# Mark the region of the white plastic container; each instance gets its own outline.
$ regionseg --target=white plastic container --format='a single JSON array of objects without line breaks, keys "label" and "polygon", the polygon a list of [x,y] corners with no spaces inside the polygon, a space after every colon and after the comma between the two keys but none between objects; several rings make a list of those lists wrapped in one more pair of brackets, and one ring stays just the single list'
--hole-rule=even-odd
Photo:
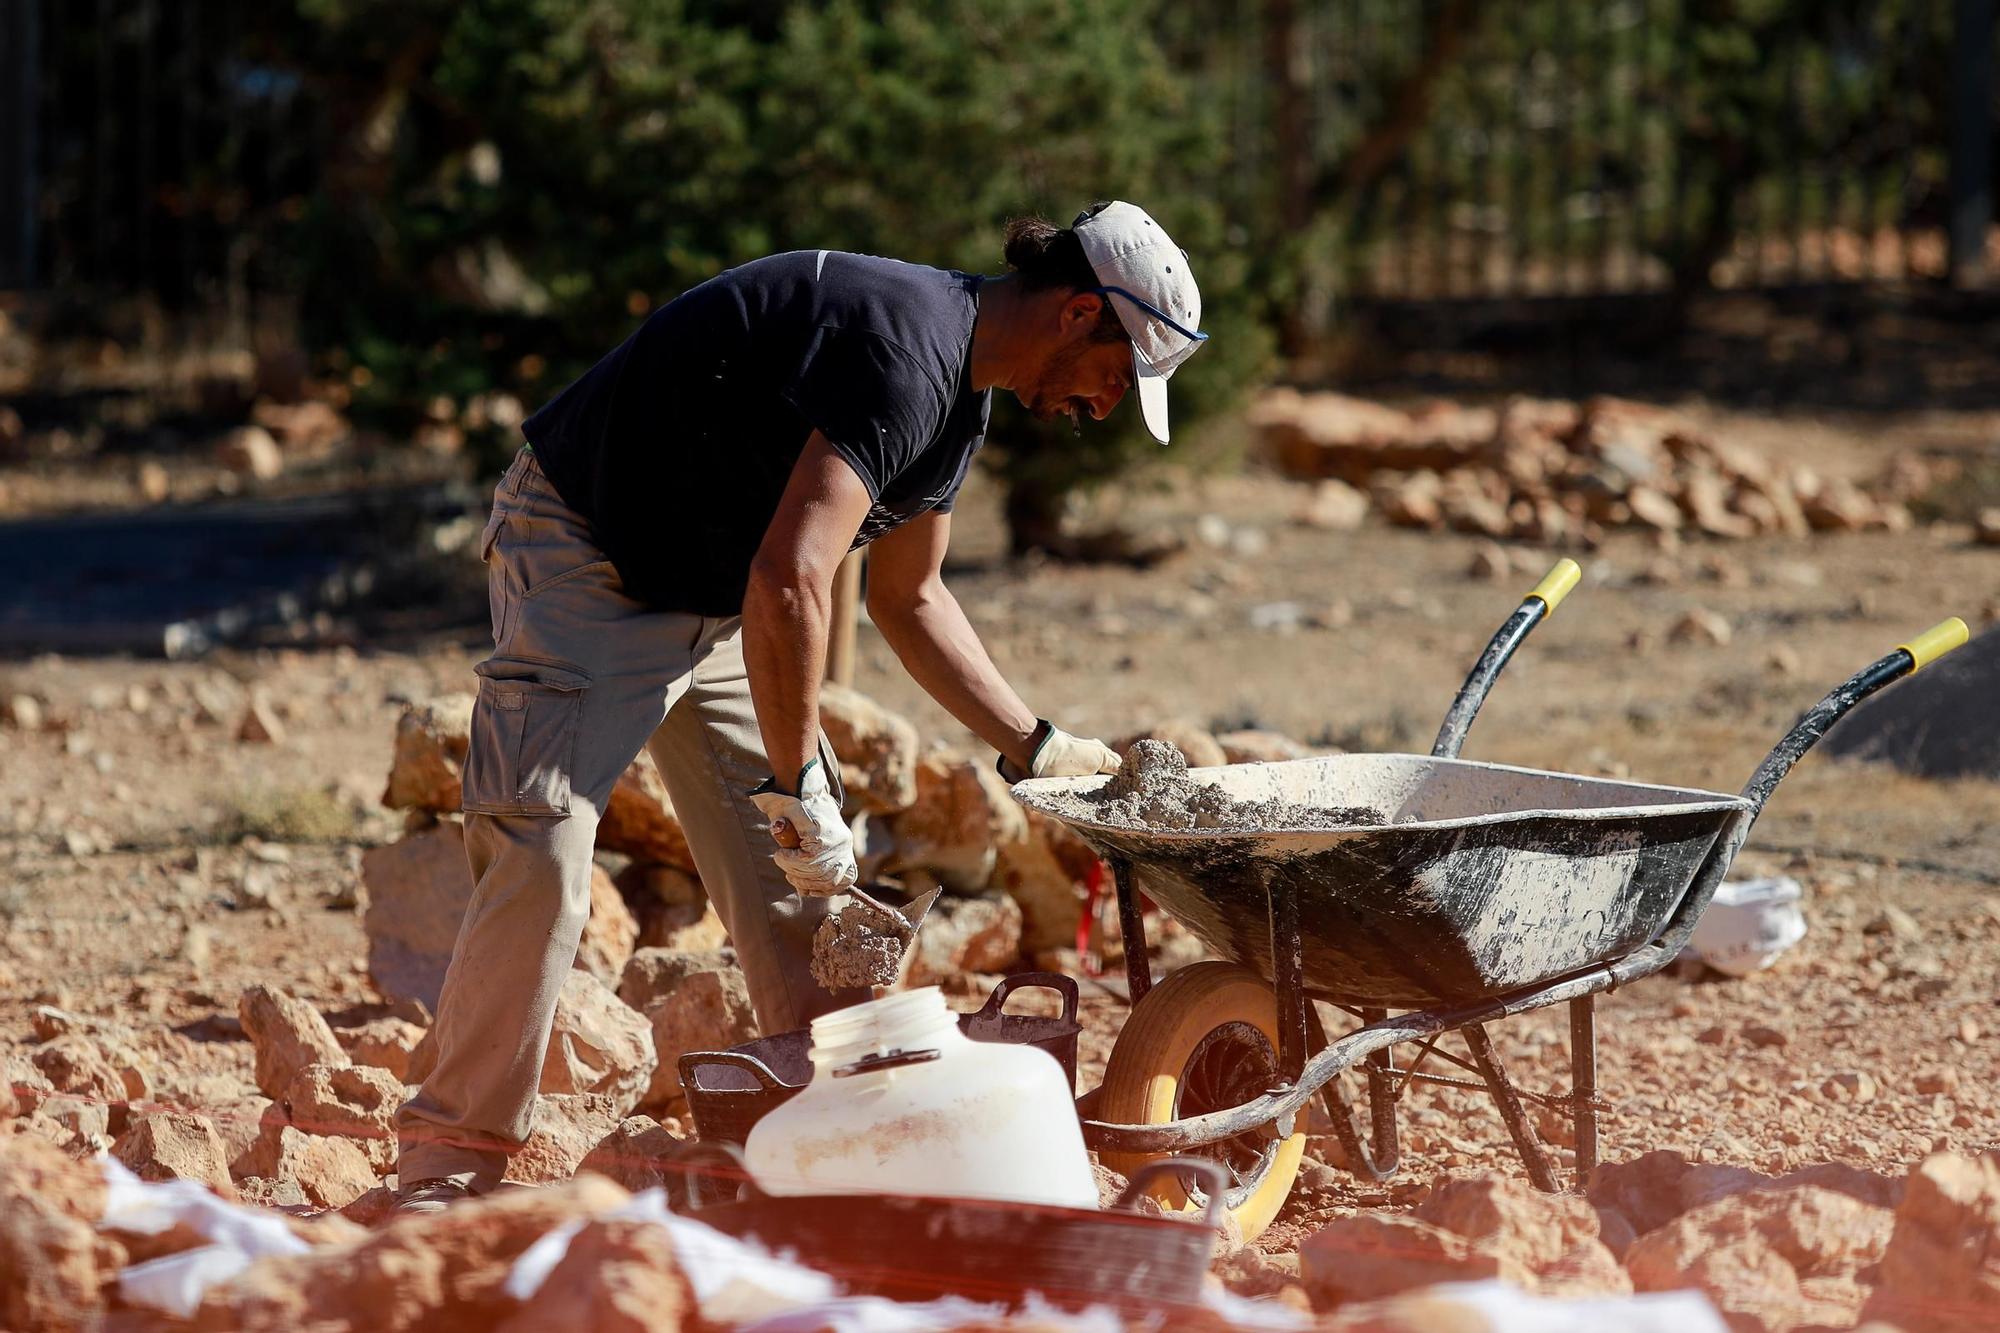
[{"label": "white plastic container", "polygon": [[757,1185],[771,1195],[882,1193],[992,1199],[1095,1209],[1099,1199],[1065,1074],[1056,1058],[1031,1046],[975,1042],[962,1035],[938,988],[928,987],[838,1010],[811,1023],[813,1079],[803,1091],[755,1124],[745,1145],[748,1167]]}]

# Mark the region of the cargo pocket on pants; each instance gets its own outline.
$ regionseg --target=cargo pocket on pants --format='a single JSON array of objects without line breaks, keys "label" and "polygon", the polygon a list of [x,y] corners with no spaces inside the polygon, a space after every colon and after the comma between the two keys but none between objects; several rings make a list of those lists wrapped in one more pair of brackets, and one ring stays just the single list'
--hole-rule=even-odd
[{"label": "cargo pocket on pants", "polygon": [[571,780],[582,699],[590,680],[583,673],[538,662],[495,658],[474,668],[481,678],[471,722],[468,752],[462,775],[462,809],[468,813],[562,817],[571,813]]}]

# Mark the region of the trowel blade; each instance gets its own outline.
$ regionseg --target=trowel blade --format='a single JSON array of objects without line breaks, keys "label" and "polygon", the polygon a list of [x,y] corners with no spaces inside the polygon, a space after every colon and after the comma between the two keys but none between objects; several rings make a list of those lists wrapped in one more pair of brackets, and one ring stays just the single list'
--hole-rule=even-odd
[{"label": "trowel blade", "polygon": [[909,938],[914,939],[930,909],[942,892],[942,886],[914,896],[884,885],[874,885],[864,889],[858,885],[829,900],[833,911],[840,912],[844,900],[859,900],[900,921]]}]

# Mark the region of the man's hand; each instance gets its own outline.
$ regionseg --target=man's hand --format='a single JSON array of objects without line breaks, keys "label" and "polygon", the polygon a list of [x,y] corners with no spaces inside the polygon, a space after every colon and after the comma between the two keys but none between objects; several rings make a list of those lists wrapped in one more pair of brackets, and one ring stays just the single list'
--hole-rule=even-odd
[{"label": "man's hand", "polygon": [[772,856],[796,892],[805,897],[820,897],[844,892],[859,882],[852,835],[831,792],[819,759],[809,761],[799,776],[797,796],[778,791],[773,778],[751,793],[751,799],[770,820],[774,840],[778,845]]},{"label": "man's hand", "polygon": [[1031,762],[1025,770],[1003,756],[999,766],[1000,774],[1011,783],[1029,778],[1075,777],[1117,773],[1122,764],[1120,756],[1101,740],[1076,737],[1043,720],[1039,727],[1044,733],[1031,754]]}]

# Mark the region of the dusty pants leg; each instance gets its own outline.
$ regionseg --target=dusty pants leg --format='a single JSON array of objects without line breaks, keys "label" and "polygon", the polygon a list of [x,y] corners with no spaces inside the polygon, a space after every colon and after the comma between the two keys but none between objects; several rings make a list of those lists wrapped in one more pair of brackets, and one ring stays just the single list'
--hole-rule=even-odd
[{"label": "dusty pants leg", "polygon": [[624,595],[615,571],[525,454],[502,483],[486,540],[496,648],[477,669],[480,680],[463,780],[466,846],[474,887],[438,1001],[434,1035],[437,1057],[419,1092],[398,1113],[399,1173],[403,1182],[451,1177],[482,1191],[496,1184],[531,1130],[536,1091],[560,993],[588,916],[591,860],[598,820],[616,780],[686,686],[701,622],[697,617],[651,611]]},{"label": "dusty pants leg", "polygon": [[770,856],[773,848],[765,818],[747,796],[771,772],[751,703],[737,619],[707,620],[687,688],[648,745],[666,782],[705,887],[729,933],[745,973],[760,1029],[767,1034],[795,1029],[821,1014],[871,998],[866,990],[827,991],[810,976],[811,938],[826,914],[824,899],[799,899]]}]

